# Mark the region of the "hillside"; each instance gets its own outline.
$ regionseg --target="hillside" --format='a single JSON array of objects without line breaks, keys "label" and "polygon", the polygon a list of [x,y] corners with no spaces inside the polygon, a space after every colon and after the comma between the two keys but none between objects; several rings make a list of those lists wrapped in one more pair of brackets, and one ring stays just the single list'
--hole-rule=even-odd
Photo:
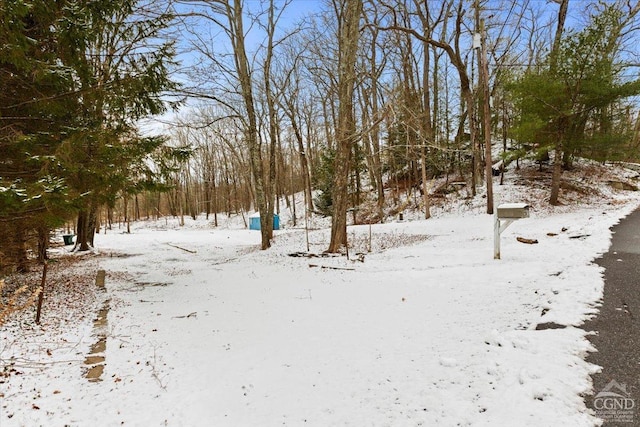
[{"label": "hillside", "polygon": [[[243,228],[241,218],[233,218],[216,229],[203,218],[180,225],[174,218],[134,223],[131,235],[116,229],[97,236],[97,252],[79,257],[60,247],[52,253],[51,275],[41,326],[34,326],[32,309],[13,316],[0,328],[0,359],[2,374],[1,426],[72,425],[266,426],[389,425],[558,425],[591,426],[599,423],[581,399],[591,389],[589,374],[597,368],[583,361],[590,347],[580,323],[596,312],[603,285],[600,270],[591,260],[608,249],[610,227],[640,204],[640,193],[616,189],[610,182],[635,183],[636,171],[586,162],[564,176],[566,187],[561,207],[548,207],[545,178],[533,164],[507,173],[504,186],[495,185],[497,202],[524,201],[532,206],[531,217],[512,224],[502,235],[502,260],[493,260],[492,217],[485,214],[482,194],[471,200],[453,192],[438,200],[430,220],[420,220],[421,212],[405,208],[403,221],[349,227],[350,256],[323,256],[329,232],[317,218],[309,235],[312,256],[293,256],[307,253],[305,229],[292,226],[286,212],[281,212],[285,228],[277,233],[273,248],[259,252],[260,234]],[[94,277],[98,269],[106,269],[106,290],[94,287]],[[528,246],[515,240],[521,235],[539,242]],[[556,329],[537,328],[552,323]]]}]

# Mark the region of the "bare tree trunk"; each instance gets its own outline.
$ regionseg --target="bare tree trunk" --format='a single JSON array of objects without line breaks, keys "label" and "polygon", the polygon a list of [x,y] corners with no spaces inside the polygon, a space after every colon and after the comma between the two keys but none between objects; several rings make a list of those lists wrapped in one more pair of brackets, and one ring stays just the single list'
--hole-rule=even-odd
[{"label": "bare tree trunk", "polygon": [[331,238],[327,252],[334,253],[347,246],[347,236],[346,221],[348,198],[348,183],[352,149],[356,137],[355,133],[356,129],[353,107],[353,96],[355,87],[356,73],[355,69],[359,36],[359,24],[363,6],[362,0],[343,0],[338,2],[336,11],[339,19],[338,30],[338,98],[339,106],[338,121],[336,129],[336,147]]},{"label": "bare tree trunk", "polygon": [[[267,234],[269,243],[273,237],[274,202],[277,198],[277,166],[278,132],[278,116],[276,108],[276,102],[271,83],[271,70],[273,54],[273,41],[275,29],[274,10],[274,0],[270,0],[270,5],[268,12],[267,34],[268,38],[266,56],[264,63],[264,87],[268,112],[269,158],[269,164],[268,173],[265,177],[267,184],[266,186],[267,204],[266,222],[261,219],[261,228],[263,231],[263,236]],[[267,249],[264,246],[264,237],[263,240],[263,249]]]},{"label": "bare tree trunk", "polygon": [[47,252],[49,245],[49,237],[50,231],[48,227],[44,226],[40,226],[38,229],[38,261],[43,264],[45,263],[48,258]]},{"label": "bare tree trunk", "polygon": [[89,221],[90,212],[84,209],[79,211],[77,221],[77,231],[76,244],[74,248],[80,251],[86,251],[90,249],[89,243],[90,235],[90,219]]},{"label": "bare tree trunk", "polygon": [[158,192],[157,197],[156,217],[158,220],[161,215],[161,204],[162,196],[161,198],[162,193]]},{"label": "bare tree trunk", "polygon": [[371,157],[373,169],[373,174],[375,179],[377,195],[377,203],[378,215],[380,223],[384,223],[384,211],[385,199],[384,186],[382,172],[381,150],[380,145],[379,106],[378,91],[379,77],[380,73],[377,69],[377,61],[376,57],[377,45],[377,30],[371,42],[371,54],[370,65],[372,74],[371,89],[371,117],[374,123],[369,135],[372,150]]},{"label": "bare tree trunk", "polygon": [[218,225],[218,190],[216,180],[216,175],[213,168],[210,172],[211,186],[211,193],[213,210],[214,220],[214,226],[217,227]]},{"label": "bare tree trunk", "polygon": [[245,34],[243,20],[242,1],[235,0],[232,5],[225,3],[229,22],[232,47],[234,52],[236,69],[240,85],[241,93],[247,114],[245,136],[249,154],[249,160],[253,176],[257,209],[260,213],[261,225],[261,246],[263,250],[270,248],[272,235],[272,228],[267,225],[274,220],[268,216],[269,207],[268,196],[269,198],[268,182],[266,182],[260,147],[256,113],[254,99],[251,72],[245,48]]},{"label": "bare tree trunk", "polygon": [[292,129],[297,143],[299,160],[303,179],[304,190],[307,203],[306,209],[310,212],[314,210],[313,203],[311,180],[308,158],[304,145],[302,134],[297,119],[297,115],[293,104],[293,100],[287,100],[287,114],[290,120]]},{"label": "bare tree trunk", "polygon": [[99,224],[98,211],[98,207],[96,203],[92,201],[90,208],[88,216],[87,235],[87,240],[90,247],[94,247],[94,239],[96,231]]},{"label": "bare tree trunk", "polygon": [[[123,206],[124,214],[124,221],[127,226],[127,233],[130,233],[130,219],[128,213],[128,200],[129,200],[127,195],[125,195],[123,200],[124,208]],[[80,240],[78,236],[77,241]]]},{"label": "bare tree trunk", "polygon": [[[292,143],[290,146],[291,150],[291,155],[290,180],[290,184],[292,200],[291,206],[292,210],[292,217],[293,227],[297,227],[296,197],[295,196],[296,190],[294,178],[295,173],[295,169],[293,165],[294,163],[293,158],[296,156],[294,155],[295,149]],[[305,199],[306,197],[306,187],[305,189]],[[306,204],[305,205],[305,209],[307,209]]]},{"label": "bare tree trunk", "polygon": [[[559,196],[562,171],[563,148],[564,128],[564,120],[560,120],[558,124],[558,129],[560,134],[554,148],[554,163],[551,184],[551,190],[549,203],[554,206],[559,205]],[[560,3],[560,8],[558,14],[558,22],[550,59],[550,68],[551,74],[553,76],[557,67],[558,51],[559,51],[567,13],[569,0],[555,0]]]},{"label": "bare tree trunk", "polygon": [[[367,76],[371,86],[360,85],[360,99],[362,114],[362,122],[370,127],[363,135],[363,146],[369,175],[372,188],[376,191],[377,197],[377,215],[380,222],[384,222],[384,209],[385,197],[381,163],[379,137],[380,139],[380,122],[381,120],[379,106],[379,82],[380,76],[384,67],[384,55],[382,59],[383,64],[378,64],[378,43],[379,29],[373,25],[366,27],[371,34],[369,42],[368,50],[366,54],[369,63],[365,60],[363,66],[368,68]],[[368,19],[366,13],[364,19]]]},{"label": "bare tree trunk", "polygon": [[108,226],[109,230],[112,230],[113,220],[113,206],[108,206],[107,209],[107,216]]},{"label": "bare tree trunk", "polygon": [[424,218],[428,220],[431,216],[430,211],[431,203],[429,193],[429,187],[427,183],[426,160],[426,149],[423,143],[421,154],[421,164],[422,186],[423,195],[424,211]]},{"label": "bare tree trunk", "polygon": [[561,143],[557,143],[555,147],[554,154],[554,160],[552,177],[550,198],[549,203],[554,206],[559,205],[559,196],[561,179],[562,171],[562,154],[563,152]]},{"label": "bare tree trunk", "polygon": [[211,212],[211,185],[210,181],[206,175],[205,174],[204,183],[203,181],[204,187],[205,211],[205,219],[208,220]]},{"label": "bare tree trunk", "polygon": [[553,72],[557,66],[557,57],[561,42],[564,31],[564,27],[568,10],[569,0],[552,0],[555,2],[560,4],[560,8],[558,12],[558,16],[556,32],[554,38],[551,54],[550,63],[551,71]]},{"label": "bare tree trunk", "polygon": [[[429,85],[430,81],[429,76],[430,68],[430,52],[428,40],[423,40],[423,74],[422,78],[423,106],[424,116],[422,119],[423,138],[421,146],[421,173],[424,210],[424,218],[428,220],[431,216],[430,210],[431,202],[429,192],[428,179],[426,167],[427,157],[427,144],[434,144],[434,131],[431,114],[431,95]],[[430,26],[429,8],[425,2],[426,13],[421,17],[422,21],[423,31],[428,39],[430,39],[432,30]]]}]

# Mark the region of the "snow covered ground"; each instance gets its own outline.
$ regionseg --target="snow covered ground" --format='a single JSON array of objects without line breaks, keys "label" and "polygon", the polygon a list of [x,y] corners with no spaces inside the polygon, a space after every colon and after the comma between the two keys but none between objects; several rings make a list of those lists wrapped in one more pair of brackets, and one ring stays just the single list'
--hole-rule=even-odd
[{"label": "snow covered ground", "polygon": [[[583,361],[590,347],[580,323],[596,311],[603,285],[600,268],[591,261],[609,247],[611,226],[638,206],[640,194],[610,191],[605,199],[553,209],[545,207],[530,193],[524,201],[533,202],[531,218],[515,222],[502,234],[502,260],[493,260],[493,219],[482,212],[482,197],[469,206],[435,208],[436,217],[426,221],[416,219],[371,226],[371,252],[359,257],[354,253],[368,249],[369,226],[349,226],[349,237],[356,245],[349,257],[292,257],[287,254],[306,250],[305,230],[289,228],[278,232],[273,249],[259,252],[259,232],[231,227],[214,229],[204,218],[181,227],[173,220],[134,224],[131,235],[115,231],[96,236],[100,255],[91,257],[78,268],[107,271],[106,286],[81,307],[46,311],[44,327],[35,327],[22,315],[0,329],[0,393],[0,427],[15,426],[485,426],[591,426],[600,423],[584,405],[582,395],[591,390],[590,374],[598,368]],[[498,202],[522,201],[523,194],[517,185],[496,187]],[[328,246],[328,229],[310,232],[311,252],[318,254]],[[98,381],[91,381],[83,375],[91,366],[87,362],[104,366]],[[563,328],[535,330],[542,322],[568,326]],[[100,307],[107,313],[105,323],[92,321]],[[530,246],[516,241],[517,235],[539,241]],[[86,359],[93,348],[105,361]],[[106,338],[106,348],[95,347],[101,336]]]}]

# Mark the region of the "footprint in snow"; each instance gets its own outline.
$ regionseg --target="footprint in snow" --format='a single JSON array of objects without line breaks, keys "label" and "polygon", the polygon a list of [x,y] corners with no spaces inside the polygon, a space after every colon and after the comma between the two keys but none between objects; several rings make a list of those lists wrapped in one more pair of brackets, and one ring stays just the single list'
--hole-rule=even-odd
[{"label": "footprint in snow", "polygon": [[458,366],[458,362],[456,359],[452,358],[443,357],[439,359],[439,364],[444,367],[454,367]]}]

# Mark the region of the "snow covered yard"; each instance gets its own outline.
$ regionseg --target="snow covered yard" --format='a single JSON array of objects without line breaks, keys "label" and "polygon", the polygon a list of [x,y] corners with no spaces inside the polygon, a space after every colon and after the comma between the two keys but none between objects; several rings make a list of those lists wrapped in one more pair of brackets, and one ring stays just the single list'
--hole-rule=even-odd
[{"label": "snow covered yard", "polygon": [[[259,252],[259,232],[237,229],[214,229],[203,220],[179,228],[174,222],[139,223],[127,235],[116,231],[96,236],[101,256],[92,258],[84,268],[107,270],[106,289],[86,306],[87,316],[60,335],[16,319],[0,330],[0,360],[6,372],[1,385],[0,426],[321,426],[590,426],[599,423],[584,406],[581,395],[591,390],[589,374],[598,368],[583,361],[590,346],[579,324],[594,311],[602,292],[601,270],[590,262],[609,247],[609,227],[638,206],[639,196],[627,192],[624,203],[534,211],[531,218],[515,222],[502,235],[502,260],[493,260],[492,218],[477,209],[440,215],[427,221],[414,220],[372,226],[372,252],[361,261],[337,257],[292,257],[287,254],[306,250],[304,231],[289,229],[278,232],[273,249]],[[101,332],[106,337],[104,369],[98,382],[85,378],[86,358]],[[311,232],[312,252],[321,253],[328,241],[328,229]],[[366,247],[369,226],[349,227],[349,237]],[[108,306],[107,321],[100,332],[93,325],[92,312]],[[516,235],[539,240],[535,246],[516,242]],[[536,325],[546,323],[557,328],[536,330]]]}]

